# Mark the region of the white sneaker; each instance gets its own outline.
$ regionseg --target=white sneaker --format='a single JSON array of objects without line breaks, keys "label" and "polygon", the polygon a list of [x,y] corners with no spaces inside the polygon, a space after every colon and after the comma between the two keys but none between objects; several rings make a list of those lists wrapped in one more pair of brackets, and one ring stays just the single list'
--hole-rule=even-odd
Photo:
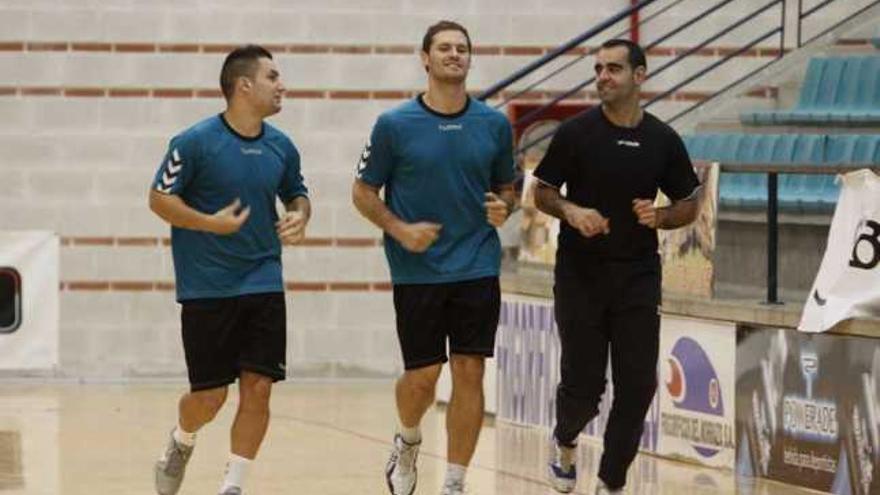
[{"label": "white sneaker", "polygon": [[414,493],[417,481],[417,475],[416,464],[420,443],[412,444],[406,443],[398,433],[394,438],[393,443],[393,448],[385,470],[386,480],[390,491],[392,495],[411,495]]},{"label": "white sneaker", "polygon": [[548,480],[552,488],[558,492],[563,493],[571,493],[575,488],[577,476],[576,466],[573,461],[569,466],[564,467],[561,462],[561,448],[558,444],[555,438],[551,437],[550,444],[550,461],[548,465]]},{"label": "white sneaker", "polygon": [[603,481],[599,480],[596,486],[595,495],[619,495],[624,493],[623,488],[613,490],[607,487]]},{"label": "white sneaker", "polygon": [[465,492],[464,487],[464,483],[459,481],[446,481],[446,482],[440,495],[463,495]]}]

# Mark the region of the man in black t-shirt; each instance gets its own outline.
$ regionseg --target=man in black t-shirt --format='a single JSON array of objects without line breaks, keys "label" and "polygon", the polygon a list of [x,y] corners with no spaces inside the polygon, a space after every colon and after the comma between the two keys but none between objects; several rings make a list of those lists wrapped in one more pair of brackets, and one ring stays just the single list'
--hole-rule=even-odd
[{"label": "man in black t-shirt", "polygon": [[[681,138],[672,128],[640,108],[640,87],[646,78],[645,52],[636,44],[625,40],[611,40],[602,45],[596,56],[595,72],[601,105],[566,121],[558,130],[534,175],[539,180],[535,198],[537,208],[561,220],[555,275],[555,314],[561,342],[561,382],[557,388],[554,454],[549,467],[549,481],[558,492],[573,492],[576,479],[574,452],[578,433],[595,417],[606,385],[606,369],[610,349],[615,398],[607,425],[596,493],[621,493],[628,468],[636,455],[646,413],[654,396],[659,342],[659,314],[661,275],[656,229],[678,229],[697,217],[699,183]],[[669,207],[656,208],[653,203],[659,187],[673,202]],[[565,185],[565,197],[559,191]]]}]

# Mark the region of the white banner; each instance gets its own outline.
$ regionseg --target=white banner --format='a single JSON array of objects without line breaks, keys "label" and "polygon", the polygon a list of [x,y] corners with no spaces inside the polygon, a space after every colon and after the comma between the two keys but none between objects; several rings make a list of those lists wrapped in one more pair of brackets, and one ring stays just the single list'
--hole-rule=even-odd
[{"label": "white banner", "polygon": [[58,364],[59,316],[59,239],[54,233],[39,231],[0,231],[0,275],[3,285],[0,304],[3,322],[0,326],[0,370],[45,370],[55,368]]},{"label": "white banner", "polygon": [[660,431],[657,453],[670,457],[691,459],[707,465],[729,468],[734,467],[735,445],[735,362],[736,324],[662,315],[659,360],[660,376],[658,391],[660,410]]},{"label": "white banner", "polygon": [[880,177],[866,169],[849,173],[838,177],[842,187],[830,229],[825,253],[815,281],[805,304],[799,330],[807,332],[820,332],[828,330],[840,321],[858,317],[880,317]]}]

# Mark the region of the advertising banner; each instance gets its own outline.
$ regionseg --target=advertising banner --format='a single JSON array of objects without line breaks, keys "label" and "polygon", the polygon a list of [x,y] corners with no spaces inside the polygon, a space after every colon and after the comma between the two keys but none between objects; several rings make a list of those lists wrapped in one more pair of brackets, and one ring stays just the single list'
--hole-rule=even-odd
[{"label": "advertising banner", "polygon": [[660,412],[659,455],[690,459],[707,465],[729,468],[734,466],[735,444],[735,354],[729,351],[736,346],[736,324],[663,315],[661,322],[661,332],[659,362],[660,378],[658,389]]},{"label": "advertising banner", "polygon": [[742,327],[737,333],[737,473],[749,476],[759,476],[830,493],[862,495],[880,493],[880,480],[877,475],[880,464],[880,404],[878,397],[880,374],[880,339],[804,333],[791,330]]},{"label": "advertising banner", "polygon": [[838,401],[842,410],[840,430],[842,449],[838,467],[838,475],[835,481],[834,493],[850,493],[854,495],[866,495],[880,492],[880,340],[856,337],[837,337],[845,339],[847,373],[844,379],[838,382],[839,397]]}]

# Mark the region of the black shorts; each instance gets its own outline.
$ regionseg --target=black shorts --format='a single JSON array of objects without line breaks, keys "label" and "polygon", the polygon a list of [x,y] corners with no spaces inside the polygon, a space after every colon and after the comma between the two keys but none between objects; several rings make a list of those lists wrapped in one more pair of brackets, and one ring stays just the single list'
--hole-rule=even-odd
[{"label": "black shorts", "polygon": [[393,292],[397,331],[406,370],[447,362],[446,341],[448,336],[450,352],[454,354],[466,354],[490,357],[494,355],[494,345],[500,310],[500,289],[498,276],[457,282],[436,284],[394,284]]},{"label": "black shorts", "polygon": [[286,375],[286,319],[285,298],[283,293],[264,293],[225,298],[199,299],[182,301],[182,336],[191,390],[196,391],[224,386],[234,382],[243,370],[249,371],[269,377],[276,381],[283,380]]}]

